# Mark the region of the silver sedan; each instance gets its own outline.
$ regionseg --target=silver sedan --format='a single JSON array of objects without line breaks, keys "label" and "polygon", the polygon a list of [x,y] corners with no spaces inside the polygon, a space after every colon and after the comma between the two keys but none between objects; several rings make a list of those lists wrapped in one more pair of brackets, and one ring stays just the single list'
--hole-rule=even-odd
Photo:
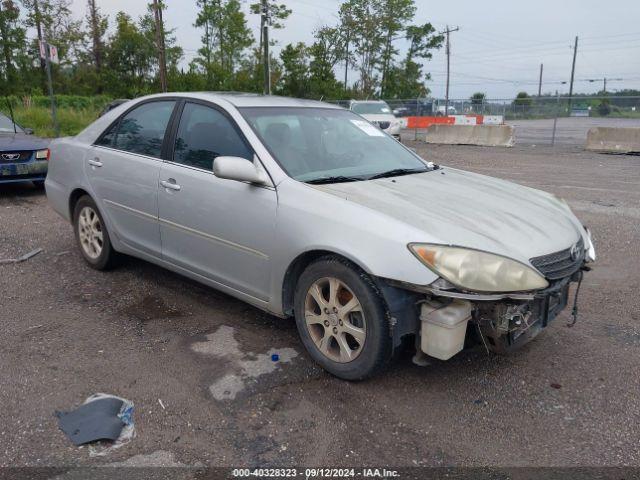
[{"label": "silver sedan", "polygon": [[417,363],[429,356],[445,360],[469,345],[480,344],[496,352],[512,351],[534,337],[569,303],[569,283],[580,281],[587,262],[596,259],[590,235],[561,199],[531,188],[426,162],[375,126],[348,110],[318,102],[247,94],[179,93],[141,97],[111,110],[78,135],[52,142],[46,193],[53,208],[72,223],[81,254],[93,269],[111,269],[124,254],[142,258],[218,289],[280,317],[295,317],[302,341],[315,361],[337,377],[353,380],[371,376],[388,364],[395,350],[413,341]]}]

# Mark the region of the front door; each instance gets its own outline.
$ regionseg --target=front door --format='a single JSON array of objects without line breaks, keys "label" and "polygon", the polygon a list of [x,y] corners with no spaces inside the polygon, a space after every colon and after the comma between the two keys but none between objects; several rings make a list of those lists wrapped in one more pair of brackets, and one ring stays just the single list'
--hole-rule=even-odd
[{"label": "front door", "polygon": [[154,101],[140,105],[126,114],[107,131],[88,152],[85,161],[86,173],[102,212],[110,220],[113,234],[129,247],[159,257],[161,253],[158,219],[158,183],[162,162],[160,158],[165,134],[176,101]]},{"label": "front door", "polygon": [[238,156],[253,162],[253,152],[232,120],[219,110],[203,104],[187,102],[184,106],[177,131],[171,159],[162,165],[159,186],[159,216],[163,259],[245,294],[264,301],[269,300],[270,262],[277,204],[276,189],[218,178],[211,172],[216,156]]}]

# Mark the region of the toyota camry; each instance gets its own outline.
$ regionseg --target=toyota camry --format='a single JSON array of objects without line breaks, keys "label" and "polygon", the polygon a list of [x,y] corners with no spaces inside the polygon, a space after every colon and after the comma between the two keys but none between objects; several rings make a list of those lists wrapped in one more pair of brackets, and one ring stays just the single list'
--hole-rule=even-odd
[{"label": "toyota camry", "polygon": [[142,97],[114,108],[76,136],[53,141],[46,185],[48,200],[55,210],[72,224],[80,253],[93,269],[111,269],[122,255],[137,256],[220,290],[282,318],[295,317],[301,340],[312,358],[333,375],[351,380],[369,377],[388,364],[394,352],[411,341],[420,356],[449,360],[466,346],[477,344],[496,352],[510,352],[532,339],[570,303],[569,285],[579,281],[596,255],[590,234],[560,197],[488,176],[431,164],[352,111],[320,102],[252,94],[176,93]]}]

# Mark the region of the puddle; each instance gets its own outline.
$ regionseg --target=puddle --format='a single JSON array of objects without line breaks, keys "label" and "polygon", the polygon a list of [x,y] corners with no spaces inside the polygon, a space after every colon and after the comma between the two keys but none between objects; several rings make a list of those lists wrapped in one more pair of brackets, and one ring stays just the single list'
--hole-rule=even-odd
[{"label": "puddle", "polygon": [[[299,354],[292,348],[271,349],[265,353],[257,354],[251,352],[243,353],[234,335],[234,328],[227,326],[220,326],[217,331],[206,336],[206,341],[194,343],[191,348],[198,353],[225,359],[231,366],[232,373],[228,373],[213,383],[209,388],[213,398],[219,401],[236,399],[237,394],[246,388],[247,384],[261,376],[272,373],[279,369],[281,363],[289,363]],[[272,355],[278,355],[278,361],[272,361]]]},{"label": "puddle", "polygon": [[163,318],[175,318],[185,316],[176,306],[170,305],[164,300],[162,298],[149,295],[147,295],[137,302],[122,309],[121,312],[126,315],[134,318],[143,322]]}]

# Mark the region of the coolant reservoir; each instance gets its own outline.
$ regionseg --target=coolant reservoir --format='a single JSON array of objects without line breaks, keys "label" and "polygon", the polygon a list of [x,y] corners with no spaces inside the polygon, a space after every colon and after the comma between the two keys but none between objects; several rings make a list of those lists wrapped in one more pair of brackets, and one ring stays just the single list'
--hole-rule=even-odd
[{"label": "coolant reservoir", "polygon": [[463,349],[467,325],[471,318],[472,306],[470,302],[457,299],[448,304],[428,303],[422,304],[420,318],[422,323],[421,332],[421,349],[426,354],[442,360],[447,360]]}]

